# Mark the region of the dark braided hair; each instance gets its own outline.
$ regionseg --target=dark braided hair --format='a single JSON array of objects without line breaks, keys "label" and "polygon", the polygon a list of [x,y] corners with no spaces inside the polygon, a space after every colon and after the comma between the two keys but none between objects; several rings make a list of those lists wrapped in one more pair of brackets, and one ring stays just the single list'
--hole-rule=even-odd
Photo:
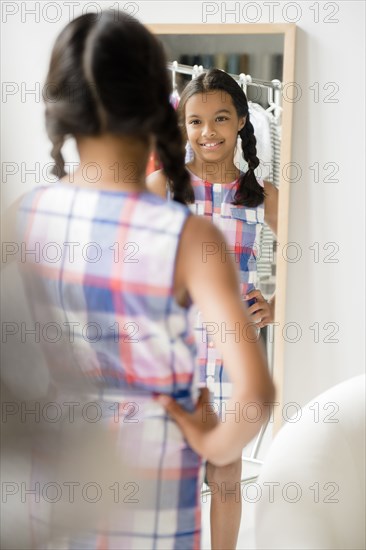
[{"label": "dark braided hair", "polygon": [[240,176],[236,193],[234,199],[233,204],[251,207],[255,207],[263,203],[265,195],[263,187],[258,182],[254,173],[259,164],[256,148],[256,140],[252,123],[250,121],[247,98],[244,92],[234,79],[225,72],[216,68],[212,68],[206,72],[202,73],[187,84],[182,93],[178,109],[180,124],[183,135],[187,140],[185,125],[185,107],[189,98],[198,93],[204,93],[216,91],[223,91],[230,95],[239,118],[246,117],[246,121],[245,125],[239,133],[241,140],[243,157],[248,164],[248,170]]},{"label": "dark braided hair", "polygon": [[65,175],[65,164],[61,152],[65,139],[70,136],[97,136],[107,133],[135,137],[147,144],[150,136],[155,136],[157,152],[163,164],[164,171],[173,184],[174,200],[183,203],[195,201],[189,174],[185,167],[185,151],[184,142],[179,128],[177,115],[169,100],[171,86],[163,47],[156,37],[136,19],[125,13],[108,10],[98,14],[88,13],[76,18],[65,27],[58,37],[54,46],[44,90],[44,99],[46,106],[46,129],[53,146],[51,154],[55,162],[53,173],[60,178]]}]

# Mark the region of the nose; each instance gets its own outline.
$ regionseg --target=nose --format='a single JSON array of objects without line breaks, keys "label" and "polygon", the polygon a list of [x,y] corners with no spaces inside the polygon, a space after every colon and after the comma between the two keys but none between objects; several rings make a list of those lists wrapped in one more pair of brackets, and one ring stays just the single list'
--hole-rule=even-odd
[{"label": "nose", "polygon": [[203,128],[202,131],[202,135],[206,137],[212,137],[216,135],[216,132],[211,123],[206,123]]}]

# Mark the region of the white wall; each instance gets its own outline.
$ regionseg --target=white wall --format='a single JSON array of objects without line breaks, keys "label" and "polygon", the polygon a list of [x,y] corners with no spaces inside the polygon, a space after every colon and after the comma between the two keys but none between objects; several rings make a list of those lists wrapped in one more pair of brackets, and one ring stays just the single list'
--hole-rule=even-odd
[{"label": "white wall", "polygon": [[[364,161],[365,157],[364,111],[365,83],[364,34],[365,4],[361,2],[339,2],[338,23],[314,24],[311,12],[303,10],[307,16],[300,21],[298,30],[295,79],[304,93],[294,109],[293,158],[302,168],[304,177],[291,188],[289,239],[300,244],[303,252],[300,262],[288,265],[287,320],[299,322],[303,335],[300,341],[286,346],[285,400],[303,403],[332,385],[363,372],[365,363],[364,351],[365,331],[364,309],[365,193]],[[326,183],[325,177],[331,175],[331,169],[321,170],[319,183],[314,182],[314,171],[308,168],[317,162],[322,167],[329,162],[336,163],[340,170],[334,177],[339,183]],[[326,263],[325,258],[332,250],[332,245],[325,249],[326,243],[332,243],[340,249],[334,256],[338,263]],[[335,83],[339,90],[334,96],[338,103],[326,103],[325,98],[335,89],[333,84],[326,89],[327,83]],[[331,336],[332,326],[326,327],[327,322],[339,326],[338,333],[332,336],[338,343],[326,342],[326,336]],[[308,88],[317,82],[320,89],[319,103],[314,102],[314,92]],[[314,253],[308,248],[319,242],[320,255],[318,263],[314,261]],[[319,342],[315,342],[314,331],[308,328],[319,322]]]},{"label": "white wall", "polygon": [[[365,4],[359,1],[325,2],[266,2],[227,2],[105,2],[103,8],[119,5],[120,9],[138,9],[136,15],[143,23],[202,23],[204,11],[218,12],[207,18],[207,23],[246,23],[258,17],[258,23],[297,21],[296,82],[301,87],[302,95],[294,106],[293,160],[301,166],[302,180],[292,184],[290,203],[289,241],[298,243],[302,255],[297,263],[289,263],[286,316],[287,322],[297,323],[303,333],[296,343],[286,343],[285,370],[285,402],[304,403],[328,387],[363,371],[364,367],[364,202],[364,153],[365,149],[364,128],[364,34]],[[3,41],[2,56],[2,83],[8,91],[12,85],[31,88],[37,82],[42,86],[53,41],[59,31],[69,19],[70,6],[48,1],[47,13],[41,11],[38,23],[33,15],[24,13],[40,2],[2,2]],[[2,162],[16,165],[3,164],[2,194],[4,205],[37,182],[33,175],[21,174],[21,162],[28,168],[39,162],[41,169],[49,160],[49,147],[43,127],[43,108],[40,98],[29,95],[22,99],[20,92],[2,98]],[[322,169],[327,162],[338,165],[337,183],[326,183],[323,178],[331,175],[331,167]],[[311,168],[316,162],[320,167],[320,181],[316,183]],[[332,246],[339,247],[333,257],[338,263],[327,263],[325,259],[332,251]],[[320,99],[316,103],[313,90],[314,83],[319,83]],[[319,243],[319,262],[314,259],[313,243]],[[339,327],[333,337],[338,343],[326,342],[326,337],[332,337],[332,326]],[[338,103],[325,102],[336,85],[337,90],[333,97]],[[13,177],[4,178],[4,170],[19,170]],[[237,7],[237,15],[225,15],[225,4],[228,10]],[[319,341],[315,342],[315,332],[309,328],[319,325]],[[84,3],[76,2],[75,16],[79,14]],[[315,21],[314,6],[319,8],[319,22]],[[326,17],[339,22],[323,21]],[[98,2],[87,2],[90,8]],[[294,337],[294,332],[288,331],[289,338]],[[6,15],[17,8],[15,15]],[[325,249],[328,243],[336,243]]]}]

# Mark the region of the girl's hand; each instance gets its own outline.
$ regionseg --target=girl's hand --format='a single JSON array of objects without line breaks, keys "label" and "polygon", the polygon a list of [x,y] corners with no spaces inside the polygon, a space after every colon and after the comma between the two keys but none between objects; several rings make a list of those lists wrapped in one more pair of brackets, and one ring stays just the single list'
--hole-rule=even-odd
[{"label": "girl's hand", "polygon": [[204,436],[219,424],[219,420],[210,402],[210,394],[208,388],[203,388],[195,409],[193,413],[188,412],[181,407],[174,399],[166,395],[158,395],[155,399],[165,408],[169,415],[179,426],[192,449],[202,456],[206,453]]},{"label": "girl's hand", "polygon": [[254,323],[256,323],[258,328],[262,328],[274,322],[274,300],[267,301],[263,296],[260,290],[252,290],[243,299],[247,301],[251,299],[256,298],[256,303],[250,306],[249,306],[247,310]]}]

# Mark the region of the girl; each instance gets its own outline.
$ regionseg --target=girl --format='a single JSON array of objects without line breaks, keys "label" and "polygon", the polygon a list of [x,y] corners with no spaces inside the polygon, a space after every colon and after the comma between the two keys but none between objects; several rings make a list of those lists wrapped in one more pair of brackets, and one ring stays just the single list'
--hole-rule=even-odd
[{"label": "girl", "polygon": [[[221,232],[207,220],[192,215],[184,203],[194,200],[190,176],[184,165],[184,147],[175,112],[169,101],[170,88],[163,49],[153,35],[133,17],[109,10],[100,15],[86,14],[70,22],[55,41],[47,79],[46,122],[59,181],[54,186],[34,188],[19,201],[16,233],[27,249],[45,250],[50,243],[61,252],[57,257],[46,254],[28,256],[26,266],[20,263],[35,319],[43,326],[45,322],[67,327],[59,340],[41,343],[50,369],[53,400],[77,402],[77,385],[84,383],[102,414],[97,425],[115,436],[115,446],[123,459],[123,467],[138,477],[132,479],[135,499],[126,501],[131,492],[123,494],[124,509],[107,507],[108,513],[78,527],[80,531],[61,539],[51,531],[49,538],[52,547],[96,549],[129,548],[200,548],[200,455],[219,466],[238,460],[243,445],[249,441],[268,417],[273,388],[263,351],[248,317],[241,306],[239,287],[233,262],[222,263],[219,254],[211,255],[205,263],[200,257],[203,244],[209,242],[219,249],[226,244]],[[205,391],[197,402],[198,390],[194,375],[195,340],[187,318],[193,301],[212,322],[237,323],[249,336],[234,346],[215,338],[234,385],[232,406],[256,400],[262,416],[254,423],[244,418],[220,423],[212,415]],[[167,202],[148,191],[145,180],[146,165],[153,147],[157,149],[166,175],[174,184],[174,201]],[[61,148],[67,136],[75,137],[81,163],[71,179],[66,173]],[[175,398],[185,413],[187,440],[162,405],[168,397]],[[32,514],[34,533],[45,518],[36,504]],[[63,432],[60,428],[57,447],[51,449],[56,457],[63,449]],[[99,178],[90,182],[87,176],[90,166],[97,166]],[[116,486],[124,472],[122,468],[104,491]],[[33,482],[41,468],[36,455]],[[31,547],[37,548],[41,543],[37,539]]]},{"label": "girl", "polygon": [[[194,154],[193,159],[187,165],[194,191],[196,212],[210,219],[224,232],[228,245],[221,257],[224,262],[230,256],[234,257],[239,268],[241,298],[247,302],[249,315],[258,328],[264,327],[274,320],[274,296],[267,302],[256,287],[256,259],[261,228],[264,220],[276,235],[277,228],[277,190],[271,183],[257,179],[254,172],[260,163],[256,153],[256,140],[250,120],[246,95],[231,76],[218,69],[212,69],[189,82],[183,91],[178,109],[180,122],[184,137],[189,143]],[[206,473],[208,484],[213,483],[222,490],[213,492],[211,500],[211,536],[212,548],[235,548],[240,524],[241,510],[241,500],[238,496],[238,489],[241,477],[241,458],[230,465],[220,468],[208,463]],[[215,349],[211,335],[216,329],[204,314],[198,314],[196,321],[196,337],[199,347],[200,382],[205,382],[213,393],[222,417],[226,420],[225,410],[230,411],[225,401],[233,390],[226,374],[226,365],[219,350]],[[176,188],[173,182],[167,182],[162,171],[157,171],[148,178],[148,184],[151,190],[166,197],[166,189],[175,196]],[[238,137],[240,135],[243,158],[248,162],[248,170],[244,173],[239,170],[234,162]],[[221,336],[233,342],[234,336],[229,334]],[[205,331],[202,319],[208,324]]]}]

